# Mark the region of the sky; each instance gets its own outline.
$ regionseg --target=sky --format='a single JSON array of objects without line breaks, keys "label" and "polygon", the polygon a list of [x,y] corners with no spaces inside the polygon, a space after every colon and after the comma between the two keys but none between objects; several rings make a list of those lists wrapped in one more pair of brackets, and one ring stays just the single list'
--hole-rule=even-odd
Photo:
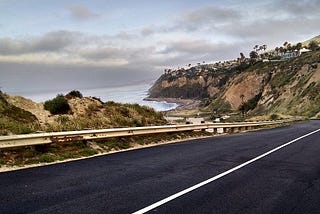
[{"label": "sky", "polygon": [[250,0],[156,0],[80,0],[76,1],[62,0],[0,0],[0,90],[10,93],[21,94],[27,92],[54,91],[74,89],[108,87],[144,83],[150,83],[158,78],[165,68],[173,68],[182,67],[189,63],[210,62],[236,59],[241,51],[247,56],[255,44],[266,44],[269,49],[281,45],[286,41],[294,43],[306,40],[319,35],[320,11],[320,0],[266,0],[262,1]]}]

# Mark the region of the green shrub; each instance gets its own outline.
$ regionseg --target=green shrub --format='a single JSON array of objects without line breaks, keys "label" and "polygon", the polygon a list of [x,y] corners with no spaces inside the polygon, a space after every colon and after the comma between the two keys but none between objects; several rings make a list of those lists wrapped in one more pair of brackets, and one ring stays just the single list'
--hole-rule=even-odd
[{"label": "green shrub", "polygon": [[57,95],[55,99],[49,100],[44,103],[44,108],[49,111],[50,111],[51,114],[65,114],[69,112],[70,108],[70,107],[67,101],[64,96],[60,94],[61,95]]},{"label": "green shrub", "polygon": [[37,124],[31,124],[33,123],[27,124],[21,122],[15,121],[5,118],[0,118],[0,135],[7,135],[11,133],[12,134],[26,134],[31,133],[38,129],[39,128]]},{"label": "green shrub", "polygon": [[6,162],[4,159],[0,158],[0,166],[5,164]]},{"label": "green shrub", "polygon": [[258,103],[262,96],[262,92],[261,92],[258,94],[257,95],[246,102],[239,106],[239,110],[242,112],[249,112],[247,111],[255,109]]},{"label": "green shrub", "polygon": [[270,119],[273,120],[278,120],[279,119],[279,115],[275,114],[271,114],[273,115],[270,115]]},{"label": "green shrub", "polygon": [[134,119],[133,118],[132,123],[134,127],[140,127],[144,125],[137,119]]},{"label": "green shrub", "polygon": [[92,156],[98,153],[97,151],[92,149],[86,148],[84,149],[79,153],[82,155],[87,157],[88,156]]},{"label": "green shrub", "polygon": [[51,155],[47,154],[44,154],[40,156],[38,160],[40,163],[50,163],[55,161],[55,160]]},{"label": "green shrub", "polygon": [[79,91],[75,90],[74,90],[70,92],[66,95],[67,100],[68,99],[77,98],[75,97],[79,98],[83,98],[83,96]]}]

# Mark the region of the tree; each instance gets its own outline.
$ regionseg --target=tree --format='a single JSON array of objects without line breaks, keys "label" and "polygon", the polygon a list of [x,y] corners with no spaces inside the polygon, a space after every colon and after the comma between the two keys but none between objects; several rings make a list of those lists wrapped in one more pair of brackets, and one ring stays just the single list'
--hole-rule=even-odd
[{"label": "tree", "polygon": [[246,58],[242,52],[240,54],[240,59],[239,60],[240,62],[244,62]]},{"label": "tree", "polygon": [[81,94],[82,93],[76,90],[73,90],[71,91],[65,96],[67,99],[78,98],[83,98],[83,95]]},{"label": "tree", "polygon": [[302,42],[301,44],[300,42],[296,44],[295,49],[297,49],[298,52],[301,48],[302,50]]},{"label": "tree", "polygon": [[284,47],[280,47],[279,50],[280,53],[284,53],[285,52],[285,48]]},{"label": "tree", "polygon": [[264,44],[263,46],[262,46],[264,51],[266,51],[267,47],[268,46]]},{"label": "tree", "polygon": [[257,59],[259,56],[257,52],[255,51],[251,51],[249,55],[251,59]]},{"label": "tree", "polygon": [[240,97],[243,105],[244,102],[244,99],[245,95],[243,94],[240,95]]},{"label": "tree", "polygon": [[311,41],[308,46],[308,50],[309,49],[313,51],[317,50],[318,46],[319,48],[318,42],[314,41]]},{"label": "tree", "polygon": [[287,49],[288,51],[292,51],[293,49],[290,43],[287,44]]},{"label": "tree", "polygon": [[65,114],[69,112],[70,111],[70,107],[67,100],[65,98],[62,94],[58,94],[54,99],[46,101],[44,104],[44,109],[50,111],[51,114]]},{"label": "tree", "polygon": [[276,53],[277,57],[279,54],[280,48],[278,47],[275,48]]},{"label": "tree", "polygon": [[283,47],[286,47],[288,44],[287,40],[285,43],[284,41]]},{"label": "tree", "polygon": [[243,108],[244,104],[244,99],[245,95],[243,94],[240,95],[241,101],[241,107],[240,105],[239,109],[242,113],[242,114],[244,118],[245,112],[244,110],[246,110]]}]

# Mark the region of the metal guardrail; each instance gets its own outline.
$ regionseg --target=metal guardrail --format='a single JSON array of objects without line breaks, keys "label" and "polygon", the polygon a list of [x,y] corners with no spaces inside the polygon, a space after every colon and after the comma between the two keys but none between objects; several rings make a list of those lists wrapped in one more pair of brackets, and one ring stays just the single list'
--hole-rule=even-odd
[{"label": "metal guardrail", "polygon": [[41,133],[33,134],[15,135],[9,136],[0,136],[0,149],[5,148],[28,146],[47,144],[53,143],[66,142],[86,140],[91,140],[115,137],[129,136],[160,133],[171,132],[190,131],[194,130],[213,129],[215,133],[218,128],[228,129],[232,132],[236,128],[246,128],[278,124],[285,123],[291,121],[267,121],[265,122],[252,122],[230,123],[211,123],[195,125],[194,124],[178,125],[154,126],[144,127],[122,128],[107,129],[95,130],[71,131],[65,132]]}]

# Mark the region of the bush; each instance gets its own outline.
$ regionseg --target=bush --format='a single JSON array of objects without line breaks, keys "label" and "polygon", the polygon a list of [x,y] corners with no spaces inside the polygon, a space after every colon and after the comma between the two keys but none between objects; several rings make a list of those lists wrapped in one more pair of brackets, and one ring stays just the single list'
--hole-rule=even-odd
[{"label": "bush", "polygon": [[278,120],[279,119],[279,115],[275,114],[271,114],[273,115],[270,115],[270,119],[273,120]]},{"label": "bush", "polygon": [[239,106],[239,110],[242,112],[247,112],[256,108],[257,105],[262,96],[262,92],[261,92],[258,94],[257,95],[246,102]]},{"label": "bush", "polygon": [[50,111],[51,114],[65,114],[69,112],[70,108],[70,107],[67,101],[63,95],[57,95],[54,99],[46,101],[44,104],[44,109]]},{"label": "bush", "polygon": [[54,157],[52,155],[46,154],[44,154],[40,156],[38,160],[38,162],[43,163],[50,163],[55,161]]},{"label": "bush", "polygon": [[74,90],[70,92],[66,95],[67,100],[68,99],[70,99],[78,97],[79,98],[83,98],[83,96],[79,91],[75,90]]}]

